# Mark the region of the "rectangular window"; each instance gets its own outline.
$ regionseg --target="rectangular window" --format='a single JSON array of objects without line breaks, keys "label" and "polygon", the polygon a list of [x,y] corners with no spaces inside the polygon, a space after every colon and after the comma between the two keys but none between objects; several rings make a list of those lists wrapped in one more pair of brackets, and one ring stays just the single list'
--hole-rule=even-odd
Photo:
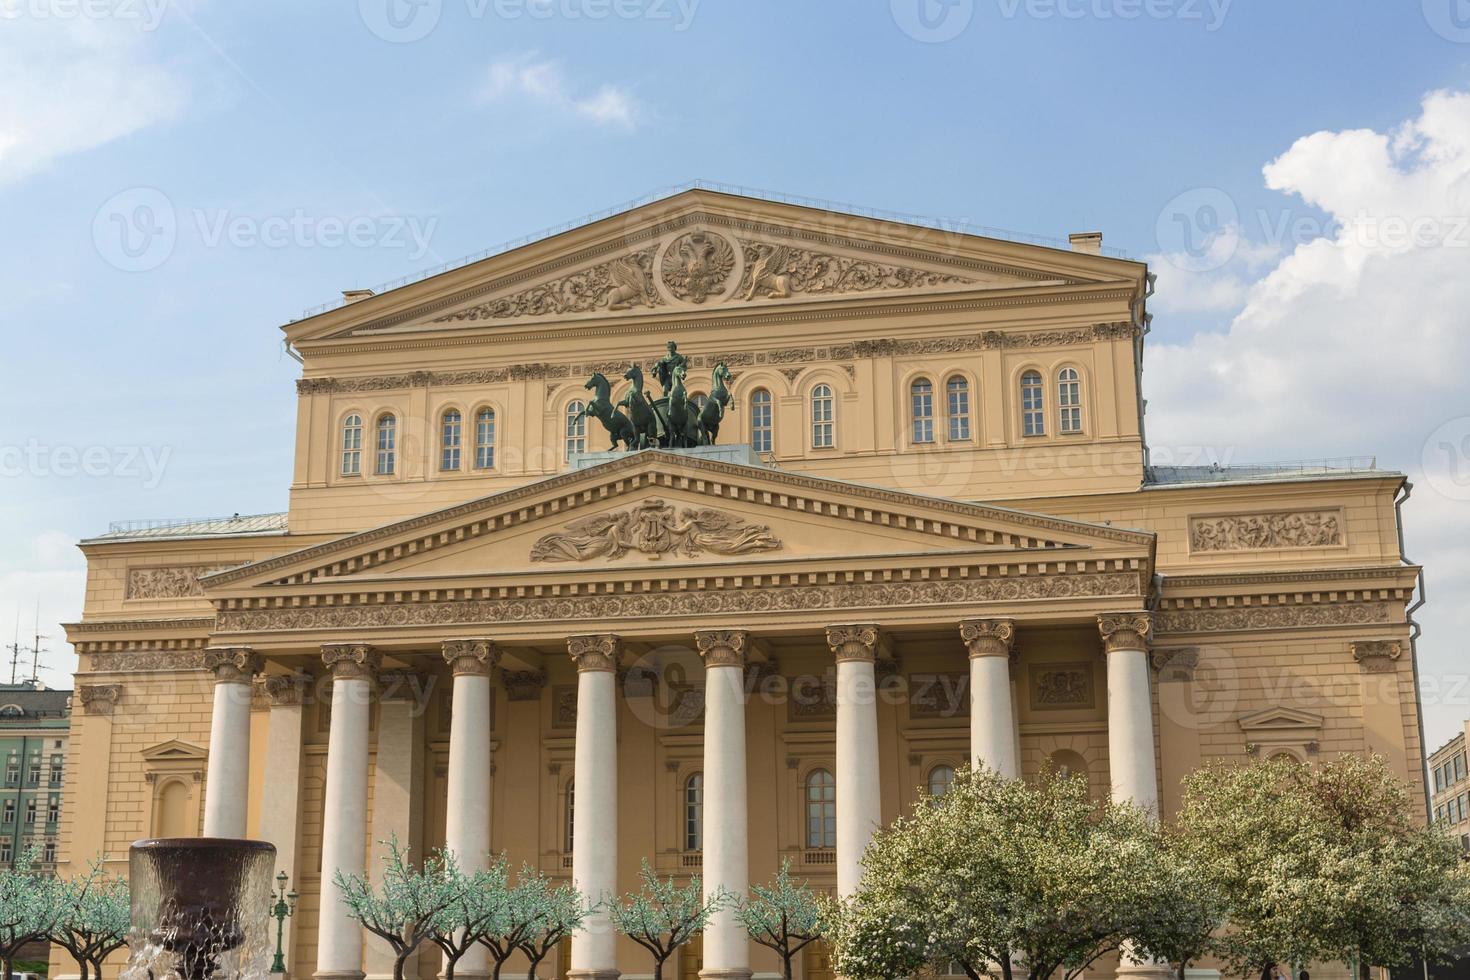
[{"label": "rectangular window", "polygon": [[1463,752],[1454,757],[1454,772],[1456,780],[1464,778],[1466,774],[1466,756]]},{"label": "rectangular window", "polygon": [[754,451],[760,453],[771,453],[773,448],[772,402],[770,393],[762,389],[754,394],[751,401],[751,440]]},{"label": "rectangular window", "polygon": [[34,825],[36,821],[37,813],[36,801],[34,799],[26,800],[26,808],[25,821],[27,825]]},{"label": "rectangular window", "polygon": [[47,813],[47,823],[54,825],[59,821],[60,803],[58,799],[53,799],[48,802]]},{"label": "rectangular window", "polygon": [[950,441],[966,441],[970,439],[970,415],[968,387],[962,382],[951,381],[947,388],[948,428],[948,437]]},{"label": "rectangular window", "polygon": [[479,469],[492,469],[494,465],[496,426],[494,413],[487,410],[479,413],[476,422],[476,448],[475,467]]},{"label": "rectangular window", "polygon": [[1059,425],[1061,433],[1078,433],[1082,431],[1080,399],[1080,381],[1067,379],[1068,372],[1063,372],[1064,378],[1059,384],[1058,390],[1059,402]]},{"label": "rectangular window", "polygon": [[4,801],[3,812],[3,822],[8,824],[14,822],[16,814],[16,801],[13,799],[8,799]]},{"label": "rectangular window", "polygon": [[30,764],[26,774],[27,778],[26,781],[29,786],[38,786],[40,782],[40,761],[38,757],[30,760]]},{"label": "rectangular window", "polygon": [[8,840],[0,841],[0,863],[9,864],[13,861],[13,856],[12,843]]},{"label": "rectangular window", "polygon": [[20,773],[19,764],[18,760],[11,759],[7,767],[6,785],[12,787],[19,785]]},{"label": "rectangular window", "polygon": [[441,470],[448,471],[460,470],[462,423],[460,414],[456,411],[446,413],[443,417],[441,429]]},{"label": "rectangular window", "polygon": [[1045,434],[1044,411],[1043,405],[1044,395],[1040,377],[1032,374],[1023,379],[1021,390],[1022,400],[1023,436],[1040,436]]},{"label": "rectangular window", "polygon": [[834,444],[834,414],[835,410],[834,399],[830,388],[825,385],[819,385],[811,399],[812,421],[812,443],[814,448],[832,448]]},{"label": "rectangular window", "polygon": [[361,418],[357,416],[351,416],[345,425],[343,431],[342,462],[341,469],[342,475],[347,476],[359,475],[361,471],[362,431]]},{"label": "rectangular window", "polygon": [[42,857],[43,862],[50,864],[55,863],[57,856],[57,847],[55,841],[49,839],[44,846]]},{"label": "rectangular window", "polygon": [[396,421],[389,415],[379,421],[377,431],[376,474],[381,475],[391,475],[395,472],[396,464]]},{"label": "rectangular window", "polygon": [[914,385],[911,392],[912,432],[913,443],[930,443],[934,441],[933,411],[933,394],[931,385],[927,382],[919,382]]}]

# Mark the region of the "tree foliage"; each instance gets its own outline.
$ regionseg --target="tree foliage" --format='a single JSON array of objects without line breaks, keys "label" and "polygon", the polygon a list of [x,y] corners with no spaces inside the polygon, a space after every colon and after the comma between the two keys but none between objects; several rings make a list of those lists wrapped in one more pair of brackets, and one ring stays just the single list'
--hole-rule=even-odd
[{"label": "tree foliage", "polygon": [[1084,779],[1048,776],[1035,786],[985,770],[962,770],[944,797],[926,801],[873,839],[863,857],[863,873],[855,895],[832,907],[831,941],[837,973],[855,980],[884,980],[954,963],[972,979],[996,971],[1009,980],[1014,965],[1026,968],[1034,980],[1046,980],[1059,972],[1070,980],[1104,955],[1122,950],[1129,939],[1142,948],[1163,947],[1162,923],[1181,929],[1167,904],[1180,898],[1154,822],[1133,807],[1092,802]]},{"label": "tree foliage", "polygon": [[29,943],[45,939],[51,935],[67,905],[62,899],[62,885],[55,876],[35,870],[37,850],[33,845],[25,848],[13,867],[0,869],[0,975],[5,980],[11,980],[16,955]]},{"label": "tree foliage", "polygon": [[127,945],[131,913],[128,881],[120,876],[106,874],[100,857],[90,865],[88,871],[60,883],[53,894],[61,904],[60,913],[54,920],[49,936],[50,940],[65,949],[78,964],[80,980],[102,977],[102,962],[113,952]]},{"label": "tree foliage", "polygon": [[420,868],[409,862],[395,835],[386,845],[388,849],[382,861],[381,881],[375,886],[363,875],[344,875],[339,869],[333,877],[350,914],[372,933],[387,942],[394,952],[394,980],[403,980],[405,962],[434,933],[438,921],[445,916],[456,900],[457,875],[448,871],[453,858],[443,852],[427,857]]},{"label": "tree foliage", "polygon": [[528,960],[527,980],[536,980],[537,967],[561,941],[581,927],[588,917],[590,910],[582,894],[571,884],[553,885],[547,877],[536,871],[524,871],[516,887],[523,895],[523,900],[533,911],[532,926],[527,937],[518,945]]},{"label": "tree foliage", "polygon": [[705,899],[700,876],[693,876],[685,886],[676,885],[673,878],[660,879],[645,859],[640,872],[641,890],[608,902],[608,913],[614,927],[649,952],[654,962],[654,980],[662,980],[663,965],[675,952],[706,926],[711,916],[731,898],[721,891]]},{"label": "tree foliage", "polygon": [[754,941],[775,951],[782,959],[784,980],[792,980],[794,958],[808,945],[822,936],[822,911],[815,894],[804,882],[796,883],[791,880],[789,860],[783,859],[779,872],[769,885],[752,885],[749,897],[738,905],[736,913],[741,924]]}]

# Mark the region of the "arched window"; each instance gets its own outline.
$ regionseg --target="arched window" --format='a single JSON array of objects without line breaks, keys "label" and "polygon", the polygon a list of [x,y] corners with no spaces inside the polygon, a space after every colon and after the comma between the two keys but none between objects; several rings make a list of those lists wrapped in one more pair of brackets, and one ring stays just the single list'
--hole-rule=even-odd
[{"label": "arched window", "polygon": [[1043,406],[1044,396],[1042,379],[1040,373],[1035,371],[1028,371],[1022,375],[1020,388],[1023,428],[1023,436],[1039,436],[1045,434],[1044,410]]},{"label": "arched window", "polygon": [[565,797],[565,829],[564,852],[568,854],[573,853],[574,845],[574,780],[568,780]]},{"label": "arched window", "polygon": [[1082,431],[1080,388],[1080,380],[1078,372],[1072,368],[1063,368],[1058,375],[1059,432],[1064,433],[1078,433]]},{"label": "arched window", "polygon": [[702,837],[704,794],[703,778],[702,773],[694,773],[686,781],[684,791],[684,851],[702,851]]},{"label": "arched window", "polygon": [[830,448],[834,446],[834,422],[835,406],[833,392],[828,384],[819,384],[813,390],[811,396],[812,444],[814,448]]},{"label": "arched window", "polygon": [[916,443],[930,443],[934,441],[934,416],[933,385],[928,378],[921,378],[914,381],[911,386],[912,441]]},{"label": "arched window", "polygon": [[697,410],[702,411],[708,402],[708,396],[703,393],[696,393],[689,398],[690,402],[695,406]]},{"label": "arched window", "polygon": [[759,453],[769,453],[773,451],[773,428],[772,397],[769,391],[762,388],[752,392],[750,403],[751,435],[752,448]]},{"label": "arched window", "polygon": [[1065,779],[1076,777],[1087,778],[1088,768],[1085,759],[1078,753],[1072,750],[1062,749],[1054,752],[1048,757],[1046,768],[1052,778]]},{"label": "arched window", "polygon": [[444,412],[441,419],[441,455],[440,468],[444,471],[457,471],[461,468],[462,424],[462,414],[456,409],[451,409]]},{"label": "arched window", "polygon": [[815,769],[806,778],[806,815],[807,819],[806,846],[810,848],[835,848],[836,839],[835,826],[835,781],[831,772],[825,769]]},{"label": "arched window", "polygon": [[575,400],[568,404],[565,415],[565,444],[564,459],[569,460],[572,454],[586,452],[587,418],[582,413],[585,407],[584,403],[580,400]]},{"label": "arched window", "polygon": [[934,798],[942,797],[948,793],[954,780],[956,772],[952,766],[941,764],[933,767],[929,772],[927,782],[927,789],[930,796]]},{"label": "arched window", "polygon": [[390,414],[385,414],[379,418],[376,424],[376,463],[375,472],[379,475],[392,475],[396,469],[396,418]]},{"label": "arched window", "polygon": [[361,474],[361,459],[363,428],[361,415],[351,414],[343,421],[342,434],[341,474],[345,476],[355,476]]},{"label": "arched window", "polygon": [[955,375],[946,382],[946,402],[948,429],[948,440],[953,441],[968,441],[971,437],[970,410],[970,396],[967,379]]},{"label": "arched window", "polygon": [[475,469],[489,469],[495,466],[496,417],[493,408],[486,407],[479,410],[476,416],[475,443]]}]

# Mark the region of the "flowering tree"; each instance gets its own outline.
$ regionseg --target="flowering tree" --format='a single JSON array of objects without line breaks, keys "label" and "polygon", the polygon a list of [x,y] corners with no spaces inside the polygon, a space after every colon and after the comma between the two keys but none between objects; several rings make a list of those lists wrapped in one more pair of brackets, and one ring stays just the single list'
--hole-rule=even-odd
[{"label": "flowering tree", "polygon": [[663,965],[675,952],[705,927],[713,913],[724,905],[729,896],[718,892],[706,901],[702,894],[701,879],[696,875],[683,887],[676,886],[672,877],[661,880],[644,859],[640,873],[642,885],[639,891],[608,901],[608,910],[613,926],[650,952],[654,962],[653,980],[662,980]]},{"label": "flowering tree", "polygon": [[32,942],[46,939],[54,930],[65,909],[61,885],[55,876],[35,871],[36,848],[28,845],[22,852],[14,867],[0,869],[0,975],[5,980],[12,980],[14,959],[24,946]]},{"label": "flowering tree", "polygon": [[445,861],[444,874],[450,898],[442,911],[430,923],[427,939],[440,949],[444,960],[442,974],[444,980],[453,980],[457,964],[488,928],[502,901],[507,885],[504,861],[497,861],[468,875],[453,861]]},{"label": "flowering tree", "polygon": [[516,888],[523,892],[524,900],[534,911],[533,926],[528,936],[519,945],[528,960],[527,980],[536,980],[537,967],[561,941],[582,926],[590,911],[581,893],[571,884],[553,886],[545,876],[533,871],[523,872]]},{"label": "flowering tree", "polygon": [[65,881],[57,892],[63,908],[54,923],[48,938],[65,949],[78,964],[80,980],[102,977],[102,962],[113,952],[127,944],[130,921],[130,896],[128,882],[120,876],[106,874],[100,858],[93,862],[88,872]]},{"label": "flowering tree", "polygon": [[396,835],[387,844],[388,852],[384,857],[380,884],[376,888],[362,875],[344,875],[339,869],[333,878],[351,915],[372,933],[387,942],[395,954],[393,972],[394,980],[403,980],[405,962],[435,930],[437,923],[455,903],[457,876],[445,872],[453,858],[443,854],[427,858],[420,869],[406,861],[406,852],[399,846]]},{"label": "flowering tree", "polygon": [[832,906],[834,966],[840,975],[858,980],[882,980],[952,963],[975,980],[997,967],[1005,980],[1011,980],[1013,962],[1024,966],[1034,980],[1046,980],[1059,972],[1071,980],[1105,954],[1123,949],[1128,939],[1146,947],[1150,925],[1165,912],[1164,903],[1179,896],[1165,885],[1168,871],[1153,822],[1134,807],[1092,802],[1082,778],[1046,778],[1038,786],[1006,779],[991,770],[962,770],[944,797],[928,801],[874,837],[864,856],[859,889],[846,901]]},{"label": "flowering tree", "polygon": [[739,904],[736,915],[752,940],[773,950],[782,958],[784,980],[792,980],[794,958],[804,947],[822,936],[821,910],[815,895],[805,882],[793,883],[790,876],[790,862],[783,859],[778,875],[770,884],[752,886],[749,898]]},{"label": "flowering tree", "polygon": [[540,893],[530,882],[537,874],[529,866],[523,867],[516,885],[509,887],[504,857],[495,862],[499,867],[498,879],[504,884],[495,892],[487,896],[489,913],[478,932],[477,940],[489,950],[492,966],[492,980],[498,980],[505,962],[527,942],[537,934],[540,912],[537,902]]}]

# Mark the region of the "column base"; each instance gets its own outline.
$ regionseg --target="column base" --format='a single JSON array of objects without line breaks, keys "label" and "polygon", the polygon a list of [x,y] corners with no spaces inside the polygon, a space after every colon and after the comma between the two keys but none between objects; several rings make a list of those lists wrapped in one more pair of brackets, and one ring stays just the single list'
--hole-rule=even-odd
[{"label": "column base", "polygon": [[1119,963],[1114,976],[1120,980],[1177,980],[1175,972],[1168,964],[1155,962],[1133,963],[1124,961]]},{"label": "column base", "polygon": [[[466,970],[456,967],[454,976],[456,980],[488,980],[490,974],[488,970]],[[443,975],[439,975],[441,980]],[[368,980],[373,980],[373,978],[368,978]]]},{"label": "column base", "polygon": [[[618,980],[621,972],[616,969],[593,969],[581,968],[568,970],[566,974],[568,980]],[[458,980],[459,973],[456,971],[456,980]]]},{"label": "column base", "polygon": [[699,974],[700,980],[751,980],[753,972],[749,969],[726,969],[710,968],[700,970]]},{"label": "column base", "polygon": [[322,971],[320,970],[312,974],[314,980],[365,980],[366,975],[362,970],[352,971]]}]

